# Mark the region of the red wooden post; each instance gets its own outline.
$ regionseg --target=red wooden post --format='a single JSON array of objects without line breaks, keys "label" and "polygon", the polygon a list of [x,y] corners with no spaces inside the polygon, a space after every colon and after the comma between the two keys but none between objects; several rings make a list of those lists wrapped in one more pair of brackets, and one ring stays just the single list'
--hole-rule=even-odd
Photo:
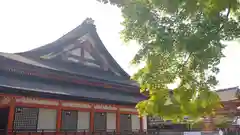
[{"label": "red wooden post", "polygon": [[204,118],[204,122],[203,125],[204,123],[203,131],[214,131],[215,125],[214,125],[212,116],[207,116]]},{"label": "red wooden post", "polygon": [[61,129],[62,113],[62,109],[61,102],[59,102],[59,105],[57,109],[57,119],[56,128],[56,132],[59,133]]},{"label": "red wooden post", "polygon": [[94,106],[92,106],[90,114],[90,131],[93,132],[94,130]]},{"label": "red wooden post", "polygon": [[140,131],[143,132],[143,124],[144,120],[143,122],[143,117],[139,117],[140,121]]},{"label": "red wooden post", "polygon": [[120,111],[118,107],[116,115],[116,132],[119,133],[120,131]]},{"label": "red wooden post", "polygon": [[11,99],[9,109],[8,122],[8,130],[10,131],[11,130],[12,132],[13,126],[14,117],[15,111],[15,99]]}]

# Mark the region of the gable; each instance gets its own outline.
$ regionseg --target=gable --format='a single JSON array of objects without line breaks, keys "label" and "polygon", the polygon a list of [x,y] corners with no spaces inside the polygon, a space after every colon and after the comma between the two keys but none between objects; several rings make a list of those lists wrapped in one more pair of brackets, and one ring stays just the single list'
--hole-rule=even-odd
[{"label": "gable", "polygon": [[57,59],[63,62],[68,62],[80,64],[91,67],[99,68],[105,71],[110,71],[119,76],[121,76],[120,73],[111,66],[102,52],[99,51],[95,42],[89,34],[87,34],[73,41],[69,44],[63,46],[61,50],[57,49],[57,51],[42,55],[41,58],[47,60],[55,60]]},{"label": "gable", "polygon": [[[64,65],[69,64],[67,62],[84,65],[84,66],[93,67],[109,72],[110,74],[114,73],[115,75],[120,76],[129,81],[130,77],[118,64],[107,50],[101,40],[96,31],[96,27],[93,23],[92,19],[87,18],[82,24],[66,34],[57,40],[51,43],[35,49],[25,52],[17,54],[32,59],[37,60],[40,58],[44,61],[49,61],[47,62],[53,61],[53,64],[56,60]],[[74,64],[70,64],[72,66]]]},{"label": "gable", "polygon": [[237,87],[234,87],[225,89],[218,90],[216,91],[221,101],[230,101],[238,99],[239,92],[239,88]]}]

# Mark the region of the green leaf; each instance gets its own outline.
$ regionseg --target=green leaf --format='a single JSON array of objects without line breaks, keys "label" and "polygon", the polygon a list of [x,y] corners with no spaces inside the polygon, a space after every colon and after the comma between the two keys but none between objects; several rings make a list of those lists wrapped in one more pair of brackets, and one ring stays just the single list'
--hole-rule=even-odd
[{"label": "green leaf", "polygon": [[[149,99],[143,101],[137,104],[136,108],[138,109],[141,115],[155,115],[163,117],[165,119],[171,119],[175,122],[179,122],[186,116],[195,120],[202,116],[214,114],[215,110],[221,107],[220,100],[217,94],[212,90],[218,83],[216,76],[219,71],[218,65],[223,56],[223,49],[226,47],[220,42],[223,40],[232,40],[240,37],[240,25],[239,21],[240,9],[240,4],[238,0],[122,0],[118,1],[114,0],[99,0],[120,6],[124,20],[122,23],[124,29],[121,33],[123,40],[127,42],[133,40],[140,44],[140,49],[131,62],[137,65],[141,63],[146,65],[136,73],[132,78],[140,83],[141,88],[141,92],[149,91]],[[178,80],[180,83],[176,88],[170,91],[168,88],[169,84],[177,83]]]}]

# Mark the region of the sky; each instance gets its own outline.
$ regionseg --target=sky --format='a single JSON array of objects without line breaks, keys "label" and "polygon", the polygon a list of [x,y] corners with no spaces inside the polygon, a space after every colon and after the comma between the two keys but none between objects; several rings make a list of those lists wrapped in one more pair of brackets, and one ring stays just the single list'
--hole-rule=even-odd
[{"label": "sky", "polygon": [[[120,38],[119,32],[124,28],[119,24],[123,19],[121,16],[121,11],[116,7],[111,5],[98,3],[96,0],[20,0],[0,0],[0,52],[4,52],[13,53],[26,51],[38,47],[51,42],[57,39],[82,23],[82,21],[88,17],[91,17],[95,22],[98,34],[108,50],[125,71],[126,71],[130,74],[136,73],[136,68],[129,65],[130,60],[132,59],[138,48],[137,44],[133,42],[126,44]],[[227,47],[223,53],[227,56],[221,60],[220,66],[220,72],[217,78],[220,82],[216,89],[223,88],[234,87],[240,85],[240,52],[240,45],[236,42],[228,42]]]}]

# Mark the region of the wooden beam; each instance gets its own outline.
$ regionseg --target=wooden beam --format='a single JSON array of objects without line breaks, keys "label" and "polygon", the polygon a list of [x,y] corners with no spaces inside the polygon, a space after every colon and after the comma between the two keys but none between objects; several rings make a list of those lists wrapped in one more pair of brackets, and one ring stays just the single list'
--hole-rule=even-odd
[{"label": "wooden beam", "polygon": [[85,61],[88,62],[96,64],[100,66],[101,64],[101,62],[96,60],[87,59],[81,56],[81,57],[70,54],[68,54],[68,56],[73,58],[76,59],[80,59],[80,60],[83,64]]}]

